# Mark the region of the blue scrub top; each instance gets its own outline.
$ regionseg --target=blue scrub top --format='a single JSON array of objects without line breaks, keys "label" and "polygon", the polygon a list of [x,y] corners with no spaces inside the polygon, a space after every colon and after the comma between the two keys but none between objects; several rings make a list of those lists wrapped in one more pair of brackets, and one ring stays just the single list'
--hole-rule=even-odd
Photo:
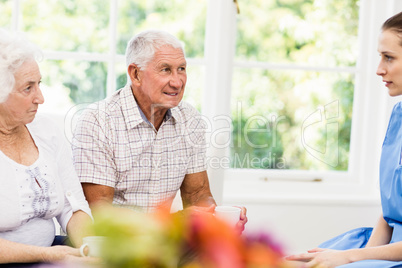
[{"label": "blue scrub top", "polygon": [[[402,241],[402,184],[401,167],[402,137],[402,105],[400,101],[394,106],[388,126],[385,138],[383,144],[380,165],[380,183],[381,201],[384,219],[393,229],[393,234],[390,243]],[[319,245],[319,247],[343,250],[355,248],[363,248],[369,240],[372,230],[373,229],[364,227],[352,230],[331,239]],[[387,261],[381,260],[366,260],[339,266],[337,268],[381,268],[402,267],[402,262]]]}]

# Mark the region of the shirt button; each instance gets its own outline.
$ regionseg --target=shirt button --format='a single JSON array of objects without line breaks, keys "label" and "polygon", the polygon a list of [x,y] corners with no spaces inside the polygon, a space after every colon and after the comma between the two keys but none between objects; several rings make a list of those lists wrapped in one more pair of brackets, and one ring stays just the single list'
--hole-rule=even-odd
[{"label": "shirt button", "polygon": [[70,197],[72,194],[69,190],[66,194],[68,194],[66,195]]}]

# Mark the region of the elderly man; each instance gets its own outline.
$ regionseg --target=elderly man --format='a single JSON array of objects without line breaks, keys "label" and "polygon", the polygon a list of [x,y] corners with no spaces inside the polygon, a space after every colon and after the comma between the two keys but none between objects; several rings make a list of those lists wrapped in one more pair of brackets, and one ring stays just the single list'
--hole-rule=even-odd
[{"label": "elderly man", "polygon": [[[216,204],[211,194],[206,169],[205,153],[206,149],[205,134],[206,125],[196,110],[188,104],[182,101],[187,78],[186,69],[186,61],[182,45],[174,36],[162,31],[143,31],[128,42],[126,53],[126,59],[128,79],[128,84],[108,98],[93,105],[84,112],[75,130],[73,142],[74,162],[87,199],[90,205],[108,204],[129,205],[148,212],[162,205],[170,207],[177,192],[180,189],[184,209],[212,212]],[[245,208],[242,208],[241,216],[236,228],[243,230],[247,220]]]}]

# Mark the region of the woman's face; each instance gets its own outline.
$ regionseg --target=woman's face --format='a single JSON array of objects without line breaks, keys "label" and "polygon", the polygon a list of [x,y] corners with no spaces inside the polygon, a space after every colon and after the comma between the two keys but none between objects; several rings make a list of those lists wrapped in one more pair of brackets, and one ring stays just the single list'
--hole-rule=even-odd
[{"label": "woman's face", "polygon": [[378,52],[380,53],[381,59],[377,69],[377,75],[381,76],[388,90],[390,96],[397,96],[402,94],[402,48],[401,43],[402,39],[396,32],[389,30],[385,30],[380,34],[378,48]]},{"label": "woman's face", "polygon": [[18,123],[27,124],[32,122],[37,112],[38,106],[44,102],[43,96],[39,86],[41,81],[41,76],[38,65],[35,60],[28,60],[21,65],[14,74],[15,81],[15,85],[5,102],[0,104],[0,109],[2,114],[5,115],[8,121],[13,124],[20,124]]}]

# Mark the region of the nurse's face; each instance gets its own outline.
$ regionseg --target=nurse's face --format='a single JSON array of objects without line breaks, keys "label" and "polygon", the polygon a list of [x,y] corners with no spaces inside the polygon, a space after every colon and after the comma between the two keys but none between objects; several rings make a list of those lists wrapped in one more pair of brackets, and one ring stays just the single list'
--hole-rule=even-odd
[{"label": "nurse's face", "polygon": [[402,48],[401,44],[402,40],[400,36],[395,32],[391,30],[385,30],[380,34],[378,47],[378,51],[381,57],[381,59],[377,69],[377,75],[381,76],[384,83],[388,90],[390,96],[397,96],[402,94]]}]

